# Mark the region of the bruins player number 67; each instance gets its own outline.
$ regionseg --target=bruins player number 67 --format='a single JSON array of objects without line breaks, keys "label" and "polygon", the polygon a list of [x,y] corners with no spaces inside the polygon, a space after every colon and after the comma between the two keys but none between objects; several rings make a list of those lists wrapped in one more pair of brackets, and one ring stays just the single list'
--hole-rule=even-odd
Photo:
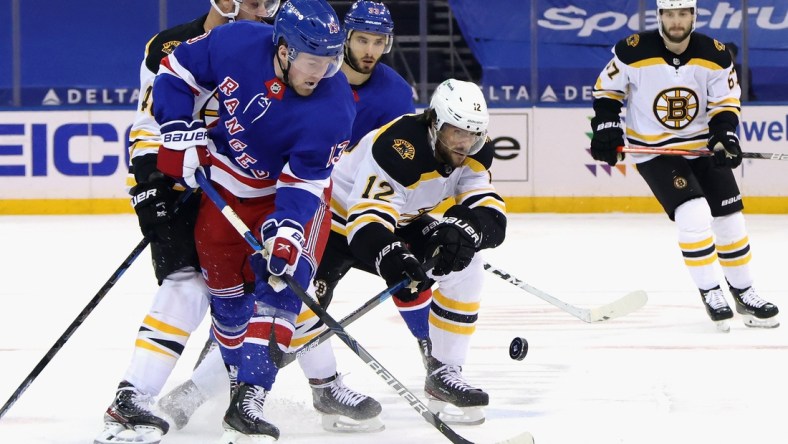
[{"label": "bruins player number 67", "polygon": [[[669,217],[677,225],[679,246],[690,274],[699,290],[708,315],[721,331],[729,331],[728,320],[734,315],[727,303],[714,269],[714,263],[719,261],[738,312],[748,327],[778,327],[777,307],[761,298],[754,289],[749,264],[751,255],[740,192],[732,172],[741,162],[741,148],[736,132],[740,114],[740,88],[731,57],[723,44],[695,31],[697,15],[697,0],[657,0],[658,30],[630,35],[615,45],[612,59],[601,72],[594,87],[592,155],[594,159],[613,165],[623,158],[616,150],[627,141],[632,146],[687,150],[714,150],[714,156],[677,156],[646,154],[632,154],[638,170]],[[625,102],[627,106],[625,131],[620,120],[621,108]]]}]

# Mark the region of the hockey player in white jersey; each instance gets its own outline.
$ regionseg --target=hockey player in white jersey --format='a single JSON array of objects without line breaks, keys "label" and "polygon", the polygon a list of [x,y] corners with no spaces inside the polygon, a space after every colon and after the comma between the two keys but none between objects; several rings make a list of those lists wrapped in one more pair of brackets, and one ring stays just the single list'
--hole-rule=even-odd
[{"label": "hockey player in white jersey", "polygon": [[[505,204],[493,187],[489,170],[493,159],[493,149],[486,136],[489,117],[482,91],[472,83],[449,79],[438,86],[425,113],[406,115],[367,135],[343,155],[333,172],[332,229],[316,278],[328,284],[330,292],[352,266],[379,275],[390,285],[407,275],[418,285],[395,294],[404,302],[418,298],[419,292],[436,282],[429,314],[429,337],[432,342],[432,355],[429,359],[425,388],[432,409],[448,422],[479,424],[484,421],[483,407],[489,403],[488,394],[467,382],[462,373],[479,311],[484,270],[478,251],[498,246],[504,240],[506,224]],[[427,214],[450,197],[456,201],[438,221]],[[421,267],[425,258],[435,258],[435,266],[429,274]],[[447,403],[461,408],[462,414],[450,414],[444,410]]]},{"label": "hockey player in white jersey", "polygon": [[[721,42],[694,31],[697,17],[697,0],[657,0],[659,30],[631,35],[614,46],[612,59],[602,71],[594,87],[594,113],[591,152],[594,159],[613,165],[624,157],[616,150],[627,141],[629,146],[689,150],[713,150],[713,156],[687,156],[632,154],[640,173],[669,217],[677,225],[679,246],[691,276],[699,290],[708,315],[721,331],[729,331],[728,319],[733,317],[714,269],[715,261],[720,263],[738,312],[748,327],[778,327],[778,308],[760,297],[754,288],[749,265],[751,255],[740,192],[732,172],[742,162],[740,142],[736,134],[740,113],[740,88],[729,52]],[[626,101],[626,133],[619,116]]]},{"label": "hockey player in white jersey", "polygon": [[[140,70],[141,92],[136,115],[130,134],[130,167],[128,183],[133,197],[132,201],[142,232],[150,239],[154,269],[160,286],[149,311],[139,329],[132,358],[112,403],[104,415],[105,429],[94,441],[99,444],[125,442],[156,443],[168,432],[170,423],[152,407],[154,399],[160,392],[181,354],[190,335],[203,319],[208,309],[208,290],[200,273],[192,232],[200,196],[193,195],[179,205],[177,214],[173,214],[173,208],[183,188],[174,187],[174,181],[165,177],[156,167],[161,138],[159,126],[154,118],[151,90],[161,58],[172,52],[181,42],[198,36],[222,24],[235,20],[260,21],[275,14],[280,0],[209,0],[211,7],[208,13],[192,21],[160,32],[148,42]],[[194,103],[195,118],[211,117],[216,112],[206,107],[210,95]]]}]

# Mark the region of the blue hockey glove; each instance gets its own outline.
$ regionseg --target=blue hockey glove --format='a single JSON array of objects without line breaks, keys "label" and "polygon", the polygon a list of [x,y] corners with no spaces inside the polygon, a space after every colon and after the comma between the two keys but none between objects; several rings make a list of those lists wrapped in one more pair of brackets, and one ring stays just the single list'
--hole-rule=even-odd
[{"label": "blue hockey glove", "polygon": [[167,122],[161,126],[162,140],[162,145],[159,150],[157,165],[158,169],[168,176],[181,181],[190,188],[198,188],[195,177],[195,173],[199,168],[206,178],[210,179],[209,167],[211,163],[211,157],[206,145],[208,139],[206,130],[201,121],[186,122],[182,121]]},{"label": "blue hockey glove", "polygon": [[302,226],[295,221],[288,219],[280,221],[271,219],[266,221],[262,226],[261,231],[263,242],[263,246],[267,254],[267,269],[269,273],[276,276],[280,276],[285,273],[292,275],[296,268],[304,246],[305,240]]}]

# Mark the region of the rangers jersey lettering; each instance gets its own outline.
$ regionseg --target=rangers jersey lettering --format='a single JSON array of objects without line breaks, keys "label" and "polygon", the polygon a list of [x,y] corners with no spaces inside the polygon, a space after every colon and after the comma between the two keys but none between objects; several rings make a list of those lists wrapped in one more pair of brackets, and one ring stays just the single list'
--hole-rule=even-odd
[{"label": "rangers jersey lettering", "polygon": [[[220,26],[208,33],[181,44],[172,54],[163,59],[153,90],[156,120],[161,123],[180,120],[190,121],[195,101],[210,96],[216,91],[219,108],[219,121],[209,131],[208,148],[212,154],[211,178],[236,196],[246,198],[276,194],[277,210],[271,217],[277,219],[292,219],[303,225],[311,218],[329,182],[329,176],[341,152],[347,147],[355,114],[355,104],[347,79],[341,72],[329,78],[322,79],[311,95],[302,98],[277,78],[274,68],[275,50],[272,27],[262,23],[243,21]],[[250,56],[238,57],[239,52]]]}]

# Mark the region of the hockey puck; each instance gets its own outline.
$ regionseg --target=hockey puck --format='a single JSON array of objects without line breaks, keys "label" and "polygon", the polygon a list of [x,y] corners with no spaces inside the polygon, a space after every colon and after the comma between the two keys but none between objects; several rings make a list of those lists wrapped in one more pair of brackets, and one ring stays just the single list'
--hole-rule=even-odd
[{"label": "hockey puck", "polygon": [[528,343],[526,339],[521,337],[515,337],[511,342],[509,348],[509,355],[511,359],[516,360],[523,360],[526,356],[528,352]]}]

